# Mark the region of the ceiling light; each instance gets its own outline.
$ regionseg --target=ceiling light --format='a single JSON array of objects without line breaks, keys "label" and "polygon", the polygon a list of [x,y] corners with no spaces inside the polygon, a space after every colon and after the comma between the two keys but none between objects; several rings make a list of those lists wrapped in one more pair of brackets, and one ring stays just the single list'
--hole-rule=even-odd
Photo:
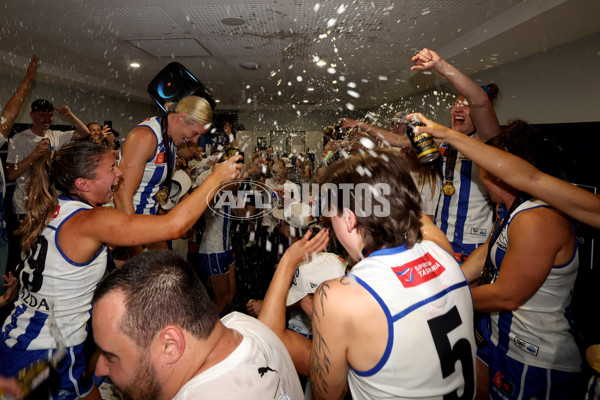
[{"label": "ceiling light", "polygon": [[239,26],[245,24],[245,20],[241,18],[237,17],[231,17],[227,18],[224,18],[221,22],[226,25],[231,26]]},{"label": "ceiling light", "polygon": [[215,103],[220,103],[221,101],[219,99],[215,99]]},{"label": "ceiling light", "polygon": [[309,87],[308,89],[307,87],[307,91],[312,91],[316,90],[312,87]]},{"label": "ceiling light", "polygon": [[131,64],[130,62],[130,67],[135,68],[139,68],[141,65],[140,64],[136,62],[132,62]]},{"label": "ceiling light", "polygon": [[308,103],[309,101],[305,99],[304,101],[303,99],[303,103]]},{"label": "ceiling light", "polygon": [[260,66],[258,63],[254,62],[241,62],[240,65],[243,69],[250,70],[256,70],[260,68]]},{"label": "ceiling light", "polygon": [[327,65],[327,62],[323,60],[319,60],[316,64],[317,66],[322,67]]}]

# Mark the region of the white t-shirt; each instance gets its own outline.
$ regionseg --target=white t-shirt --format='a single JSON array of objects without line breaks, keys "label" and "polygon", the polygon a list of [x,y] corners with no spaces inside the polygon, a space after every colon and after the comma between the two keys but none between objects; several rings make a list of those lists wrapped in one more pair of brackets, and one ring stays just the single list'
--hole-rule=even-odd
[{"label": "white t-shirt", "polygon": [[[33,152],[37,146],[38,142],[44,138],[50,139],[50,150],[58,150],[71,140],[75,131],[62,131],[46,130],[44,136],[38,136],[29,129],[15,135],[9,142],[8,153],[6,161],[9,164],[16,164],[20,162]],[[13,197],[13,209],[16,214],[26,214],[26,200],[27,184],[29,176],[29,171],[25,171],[21,176],[17,178],[15,191]]]},{"label": "white t-shirt", "polygon": [[186,383],[175,396],[173,400],[212,399],[258,399],[297,400],[304,399],[304,394],[297,374],[290,356],[280,339],[265,325],[256,319],[234,311],[220,320],[228,328],[235,330],[243,336],[241,343],[229,356],[216,365],[203,372]]}]

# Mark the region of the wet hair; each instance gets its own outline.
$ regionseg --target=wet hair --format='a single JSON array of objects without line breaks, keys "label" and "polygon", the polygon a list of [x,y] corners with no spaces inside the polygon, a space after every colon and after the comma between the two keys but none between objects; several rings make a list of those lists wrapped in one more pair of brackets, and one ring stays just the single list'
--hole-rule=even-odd
[{"label": "wet hair", "polygon": [[190,265],[183,259],[171,251],[165,250],[154,250],[133,257],[121,267],[115,270],[103,279],[94,293],[93,302],[97,302],[110,293],[119,292],[125,296],[124,304],[125,312],[118,328],[133,339],[142,349],[148,349],[155,335],[168,325],[177,325],[199,339],[208,338],[213,331],[218,321],[218,313],[205,288]]},{"label": "wet hair", "polygon": [[171,102],[165,104],[165,108],[169,112],[173,112],[177,113],[182,112],[186,115],[186,123],[190,125],[205,125],[212,124],[213,120],[213,111],[208,101],[202,97],[196,96],[187,96],[178,101],[177,103]]},{"label": "wet hair", "polygon": [[527,161],[543,172],[554,175],[555,168],[550,157],[549,144],[541,133],[539,129],[528,123],[522,120],[514,120],[502,128],[502,132],[485,143],[517,156]]},{"label": "wet hair", "polygon": [[[341,184],[351,184],[350,196],[337,195],[333,192],[332,211],[342,216],[344,207],[351,209],[356,215],[357,227],[363,238],[364,244],[364,251],[369,252],[377,250],[384,246],[393,247],[404,245],[411,247],[422,239],[420,228],[421,209],[420,205],[421,199],[410,173],[409,163],[401,153],[393,150],[375,149],[365,153],[354,155],[346,159],[339,160],[326,169],[319,179],[321,185],[334,184],[340,193]],[[389,185],[389,194],[378,193],[389,203],[389,214],[384,217],[375,215],[375,207],[380,207],[381,203],[374,199],[370,202],[371,208],[362,216],[358,209],[364,210],[368,203],[364,198],[361,205],[357,203],[363,196],[357,195],[355,188],[360,183],[368,184],[372,188],[379,183]]]},{"label": "wet hair", "polygon": [[497,97],[499,93],[499,89],[497,85],[494,83],[490,83],[481,87],[486,93],[491,102],[494,103],[494,101]]},{"label": "wet hair", "polygon": [[34,245],[37,239],[52,217],[58,204],[58,193],[74,193],[76,178],[94,179],[96,170],[102,157],[109,151],[105,146],[89,141],[74,141],[64,146],[56,152],[46,151],[37,156],[33,161],[29,171],[26,206],[27,213],[16,233],[20,238],[23,255]]}]

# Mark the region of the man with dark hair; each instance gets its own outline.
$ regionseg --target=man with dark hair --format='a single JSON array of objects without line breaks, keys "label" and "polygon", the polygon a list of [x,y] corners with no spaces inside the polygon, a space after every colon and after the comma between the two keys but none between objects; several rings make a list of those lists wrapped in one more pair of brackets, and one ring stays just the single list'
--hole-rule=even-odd
[{"label": "man with dark hair", "polygon": [[[32,102],[30,116],[33,123],[31,128],[16,134],[9,143],[7,162],[6,175],[9,180],[16,180],[16,186],[13,198],[13,208],[20,220],[26,215],[26,200],[27,184],[29,176],[29,170],[34,160],[39,154],[49,150],[57,150],[70,141],[86,137],[90,134],[87,126],[76,117],[67,105],[55,106],[49,101],[44,99],[38,99]],[[50,127],[54,120],[54,111],[69,120],[75,129],[70,131],[61,131],[51,130]]]},{"label": "man with dark hair", "polygon": [[303,395],[299,380],[290,357],[282,343],[270,329],[255,319],[239,313],[230,314],[219,321],[217,312],[204,287],[188,264],[174,253],[164,250],[155,250],[136,256],[101,282],[94,296],[93,323],[94,338],[101,352],[96,367],[96,376],[109,375],[113,383],[130,399],[186,399],[207,398],[234,399],[241,398],[280,399],[302,399]]},{"label": "man with dark hair", "polygon": [[329,215],[337,238],[357,263],[345,277],[324,282],[315,292],[313,302],[313,338],[309,370],[315,399],[340,399],[348,386],[354,399],[401,398],[405,399],[455,397],[472,399],[475,392],[475,344],[473,334],[473,308],[468,284],[456,260],[441,246],[449,247],[446,237],[429,222],[422,228],[421,221],[428,222],[419,209],[420,197],[412,180],[406,160],[396,152],[379,150],[339,161],[331,166],[319,180],[324,183],[321,193],[327,190],[333,192],[332,201],[322,212]]}]

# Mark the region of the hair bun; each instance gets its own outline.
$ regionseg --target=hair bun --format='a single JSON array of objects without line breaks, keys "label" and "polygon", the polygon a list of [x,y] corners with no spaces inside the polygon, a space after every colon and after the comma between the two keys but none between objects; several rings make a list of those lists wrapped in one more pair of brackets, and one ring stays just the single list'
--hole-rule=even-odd
[{"label": "hair bun", "polygon": [[[484,89],[488,95],[488,97],[491,99],[489,100],[494,100],[497,96],[499,92],[499,90],[498,86],[494,83],[490,83],[484,87]],[[486,89],[487,87],[487,91]]]}]

